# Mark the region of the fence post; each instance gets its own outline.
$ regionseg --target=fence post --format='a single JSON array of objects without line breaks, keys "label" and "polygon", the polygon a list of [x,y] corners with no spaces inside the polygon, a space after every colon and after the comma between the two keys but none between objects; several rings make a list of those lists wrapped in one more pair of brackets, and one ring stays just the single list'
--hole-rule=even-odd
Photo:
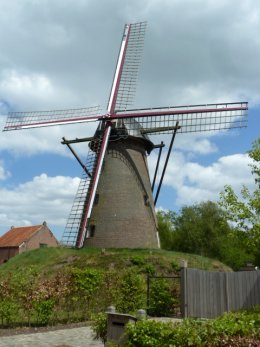
[{"label": "fence post", "polygon": [[187,318],[188,316],[188,308],[187,289],[187,262],[185,261],[183,261],[181,265],[181,269],[180,273],[181,277],[181,310],[182,318]]},{"label": "fence post", "polygon": [[136,314],[137,320],[146,320],[147,316],[146,318],[146,311],[143,309],[139,309],[137,312],[137,316]]}]

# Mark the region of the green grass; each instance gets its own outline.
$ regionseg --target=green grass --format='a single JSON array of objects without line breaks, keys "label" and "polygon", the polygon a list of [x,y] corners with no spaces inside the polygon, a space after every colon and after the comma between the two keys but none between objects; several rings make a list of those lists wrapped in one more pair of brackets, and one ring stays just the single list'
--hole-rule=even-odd
[{"label": "green grass", "polygon": [[170,274],[177,271],[182,260],[186,260],[189,267],[214,271],[231,271],[231,269],[218,261],[197,255],[154,249],[156,250],[144,249],[108,249],[103,253],[100,249],[88,248],[83,248],[79,250],[59,247],[57,248],[43,248],[29,251],[10,259],[8,262],[0,266],[0,274],[8,272],[23,271],[23,269],[33,266],[39,271],[46,275],[54,274],[67,267],[72,267],[84,268],[88,267],[104,269],[122,269],[128,267],[137,267],[145,271],[147,264],[154,269],[155,273],[166,274]]}]

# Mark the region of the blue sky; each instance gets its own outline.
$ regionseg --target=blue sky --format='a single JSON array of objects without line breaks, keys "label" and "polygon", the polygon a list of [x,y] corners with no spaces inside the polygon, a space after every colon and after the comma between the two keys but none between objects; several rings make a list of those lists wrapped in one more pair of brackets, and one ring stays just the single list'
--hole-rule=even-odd
[{"label": "blue sky", "polygon": [[[0,0],[1,9],[0,18],[0,127],[3,128],[7,111],[41,110],[86,107],[100,104],[106,106],[114,71],[124,24],[147,20],[148,24],[136,98],[135,107],[151,107],[241,101],[249,101],[248,128],[216,134],[177,135],[162,191],[157,206],[164,209],[178,210],[184,205],[210,199],[216,201],[225,184],[232,184],[237,193],[243,183],[253,190],[254,184],[250,171],[247,151],[260,132],[259,112],[260,108],[260,2],[245,0],[157,0],[108,1],[80,0],[8,1]],[[70,138],[92,135],[96,125],[86,124],[82,126],[67,126],[0,133],[0,236],[12,226],[39,224],[45,220],[59,239],[66,222],[81,175],[81,169],[66,148],[60,144],[62,137]],[[88,149],[85,144],[76,148],[83,159]],[[153,154],[148,158],[152,174],[157,156]]]}]

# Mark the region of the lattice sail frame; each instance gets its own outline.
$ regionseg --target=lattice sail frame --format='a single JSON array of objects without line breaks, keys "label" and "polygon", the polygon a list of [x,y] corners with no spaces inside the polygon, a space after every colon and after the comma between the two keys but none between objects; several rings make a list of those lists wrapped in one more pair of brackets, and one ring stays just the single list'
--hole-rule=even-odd
[{"label": "lattice sail frame", "polygon": [[[75,246],[77,243],[79,248],[83,246],[83,243],[86,236],[87,231],[86,227],[82,228],[82,225],[84,225],[86,219],[88,218],[85,212],[87,208],[87,204],[91,203],[87,197],[88,193],[92,187],[93,183],[92,177],[95,173],[97,164],[97,159],[100,152],[101,147],[102,143],[102,138],[96,138],[91,141],[91,145],[89,149],[85,165],[88,169],[88,174],[83,170],[82,176],[80,182],[70,213],[70,214],[65,227],[62,238],[62,245],[70,247]],[[81,228],[83,233],[80,238],[79,231]]]},{"label": "lattice sail frame", "polygon": [[53,126],[71,124],[86,122],[91,122],[97,120],[98,115],[100,115],[101,107],[99,106],[93,106],[93,107],[74,109],[55,110],[41,111],[15,112],[9,112],[3,132],[4,131],[19,130],[24,129],[44,127],[49,126]]},{"label": "lattice sail frame", "polygon": [[63,110],[27,112],[15,112],[9,113],[4,131],[25,129],[29,128],[80,123],[99,121],[117,121],[117,128],[120,128],[120,119],[129,129],[129,134],[133,136],[136,130],[142,129],[150,135],[154,134],[153,129],[157,130],[156,134],[162,134],[171,133],[172,129],[162,129],[172,127],[178,120],[181,128],[177,133],[185,133],[207,131],[214,131],[245,127],[247,126],[247,120],[248,102],[238,102],[236,103],[225,103],[198,105],[165,107],[133,110],[118,111],[112,114],[97,114],[100,110],[99,106],[81,109]]},{"label": "lattice sail frame", "polygon": [[246,127],[247,123],[247,114],[248,106],[247,102],[240,102],[238,103],[227,103],[199,105],[184,106],[163,108],[136,110],[129,110],[121,114],[119,113],[115,116],[119,119],[123,119],[124,124],[129,128],[129,135],[134,135],[134,134],[139,126],[141,132],[153,135],[172,133],[172,129],[178,121],[180,128],[177,133],[184,133],[210,131],[216,131],[237,128]]},{"label": "lattice sail frame", "polygon": [[[141,23],[131,24],[130,29],[129,35],[127,41],[127,48],[124,59],[124,63],[122,69],[118,91],[115,106],[115,110],[126,110],[133,102],[135,96],[139,70],[143,52],[145,33],[147,22],[141,22]],[[127,30],[127,24],[124,29]]]},{"label": "lattice sail frame", "polygon": [[5,131],[60,125],[94,122],[102,122],[104,131],[98,142],[98,148],[88,154],[91,162],[91,178],[83,177],[79,188],[84,191],[79,200],[75,199],[74,203],[80,217],[74,218],[72,207],[72,218],[74,222],[70,225],[68,221],[64,234],[67,245],[76,245],[76,247],[82,247],[87,229],[88,222],[90,218],[99,179],[112,128],[121,129],[124,136],[145,134],[154,135],[171,133],[177,122],[180,126],[178,133],[224,130],[241,127],[245,127],[247,123],[247,114],[248,106],[247,102],[225,103],[198,105],[165,107],[133,110],[129,109],[134,97],[143,48],[144,38],[146,27],[146,22],[132,24],[126,24],[124,30],[116,68],[106,112],[102,112],[99,106],[78,109],[30,112],[15,112],[9,113],[4,130]]}]

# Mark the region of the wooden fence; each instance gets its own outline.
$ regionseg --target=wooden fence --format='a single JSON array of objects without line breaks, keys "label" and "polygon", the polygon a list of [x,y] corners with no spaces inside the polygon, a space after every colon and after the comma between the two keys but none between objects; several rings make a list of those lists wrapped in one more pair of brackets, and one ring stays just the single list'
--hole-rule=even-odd
[{"label": "wooden fence", "polygon": [[226,272],[211,272],[187,268],[183,268],[181,271],[181,309],[183,317],[212,318],[216,317],[228,311],[242,309],[247,309],[260,304],[260,271]]}]

